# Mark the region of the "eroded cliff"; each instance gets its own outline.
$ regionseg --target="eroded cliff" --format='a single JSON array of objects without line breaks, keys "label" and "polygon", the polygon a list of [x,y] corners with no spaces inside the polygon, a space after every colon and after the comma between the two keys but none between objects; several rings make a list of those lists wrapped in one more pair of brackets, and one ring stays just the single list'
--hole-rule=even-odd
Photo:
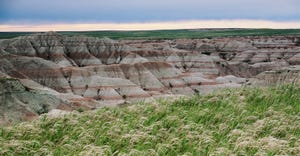
[{"label": "eroded cliff", "polygon": [[[247,37],[233,37],[210,39],[188,39],[166,40],[126,40],[116,41],[106,38],[97,38],[82,36],[65,36],[52,32],[48,32],[14,38],[15,39],[0,40],[0,77],[5,77],[19,79],[25,84],[32,87],[36,90],[47,92],[60,100],[65,101],[63,106],[57,108],[59,104],[50,101],[52,108],[67,109],[73,109],[80,107],[92,109],[106,105],[114,105],[123,103],[127,101],[134,101],[144,99],[150,100],[155,97],[185,95],[191,95],[195,93],[206,93],[216,88],[231,87],[238,87],[244,84],[251,78],[261,75],[266,71],[277,70],[300,64],[300,53],[299,36]],[[4,111],[8,109],[6,106],[14,103],[3,99],[1,105]],[[29,109],[31,113],[39,114],[39,110]]]}]

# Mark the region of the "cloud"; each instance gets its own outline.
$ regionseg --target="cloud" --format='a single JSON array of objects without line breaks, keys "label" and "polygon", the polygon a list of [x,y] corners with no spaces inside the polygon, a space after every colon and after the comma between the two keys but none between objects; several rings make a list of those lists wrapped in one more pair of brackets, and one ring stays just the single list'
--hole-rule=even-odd
[{"label": "cloud", "polygon": [[47,22],[51,23],[60,22],[78,23],[89,22],[136,22],[159,21],[188,20],[209,20],[232,19],[250,19],[273,20],[281,21],[296,20],[300,21],[300,0],[143,0],[60,0],[1,0],[0,5],[0,23],[43,23]]},{"label": "cloud", "polygon": [[4,25],[0,25],[0,30],[4,32],[11,32],[15,31],[18,32],[27,31],[32,32],[55,31],[76,31],[99,30],[157,30],[166,29],[164,30],[171,29],[183,29],[206,28],[274,28],[278,29],[295,28],[300,28],[300,22],[278,22],[262,20],[199,20],[195,21],[185,21],[163,22],[139,23],[84,23],[70,24],[66,23],[56,24],[37,24],[25,25],[27,24],[19,25],[21,24],[15,25],[6,24]]}]

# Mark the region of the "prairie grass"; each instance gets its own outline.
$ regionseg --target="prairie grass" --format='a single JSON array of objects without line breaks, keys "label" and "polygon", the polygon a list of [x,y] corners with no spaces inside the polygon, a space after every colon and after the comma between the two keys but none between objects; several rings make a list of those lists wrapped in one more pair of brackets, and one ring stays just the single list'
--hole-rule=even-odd
[{"label": "prairie grass", "polygon": [[[73,36],[74,35],[84,35],[94,37],[107,37],[113,39],[127,39],[134,40],[139,39],[152,40],[175,39],[189,38],[190,39],[213,38],[223,37],[246,36],[271,36],[282,35],[280,36],[287,35],[300,35],[300,29],[210,29],[212,30],[204,29],[179,29],[177,30],[164,30],[142,31],[72,31],[63,31],[59,32],[60,34]],[[34,32],[0,32],[0,39],[7,39],[31,34]]]},{"label": "prairie grass", "polygon": [[284,85],[275,87],[248,87],[237,89],[229,89],[206,95],[196,95],[190,98],[182,98],[172,102],[159,100],[157,104],[141,103],[122,107],[104,108],[91,112],[76,112],[57,118],[48,118],[44,115],[36,121],[18,124],[13,126],[0,128],[0,155],[139,155],[229,155],[233,154],[240,155],[296,155],[300,153],[300,85]]}]

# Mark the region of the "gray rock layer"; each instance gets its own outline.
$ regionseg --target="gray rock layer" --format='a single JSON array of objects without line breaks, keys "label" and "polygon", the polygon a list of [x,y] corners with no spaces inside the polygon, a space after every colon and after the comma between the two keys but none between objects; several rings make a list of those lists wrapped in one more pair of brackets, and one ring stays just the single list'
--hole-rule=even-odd
[{"label": "gray rock layer", "polygon": [[[65,36],[52,32],[19,37],[12,39],[0,40],[0,77],[10,77],[16,79],[28,80],[27,86],[32,87],[37,92],[42,90],[50,95],[37,97],[30,91],[23,88],[19,88],[24,94],[7,99],[2,102],[2,120],[10,118],[3,113],[7,110],[17,113],[21,110],[25,110],[36,115],[57,107],[60,101],[66,101],[67,104],[59,107],[65,109],[80,107],[91,109],[107,105],[113,105],[130,101],[173,95],[191,95],[195,93],[205,93],[218,88],[231,87],[238,87],[246,83],[247,79],[255,77],[267,71],[278,70],[300,63],[300,56],[299,37],[293,36],[249,37],[234,37],[210,39],[185,39],[152,41],[138,40],[128,40],[116,41],[106,38],[99,38],[80,36]],[[19,98],[23,98],[30,97],[27,106]],[[6,82],[1,85],[13,87],[17,85]],[[47,105],[41,102],[43,97],[49,99]],[[26,117],[26,112],[22,115],[13,115],[19,118]],[[14,92],[8,92],[4,95],[14,96]],[[52,95],[58,99],[50,100]],[[42,109],[47,106],[46,110]],[[9,107],[15,105],[17,107]]]}]

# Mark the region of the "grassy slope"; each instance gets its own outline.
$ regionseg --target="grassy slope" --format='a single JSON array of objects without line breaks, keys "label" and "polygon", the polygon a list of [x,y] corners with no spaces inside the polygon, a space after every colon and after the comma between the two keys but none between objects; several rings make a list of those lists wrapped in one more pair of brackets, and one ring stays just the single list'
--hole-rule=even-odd
[{"label": "grassy slope", "polygon": [[181,99],[174,102],[161,101],[157,104],[138,104],[129,106],[110,108],[102,108],[94,112],[75,113],[59,118],[50,119],[44,117],[37,121],[29,123],[24,123],[11,127],[0,128],[0,155],[45,155],[49,154],[58,155],[86,155],[90,154],[119,155],[125,154],[136,155],[205,155],[209,154],[216,155],[228,155],[232,153],[240,155],[269,154],[267,155],[284,154],[295,155],[300,153],[300,87],[290,85],[286,86],[263,88],[244,88],[219,92],[203,96],[197,96],[187,99]]},{"label": "grassy slope", "polygon": [[[300,29],[235,29],[213,30],[215,29],[209,30],[200,30],[202,29],[196,30],[168,30],[146,31],[99,31],[65,32],[60,32],[61,34],[70,35],[84,35],[96,37],[107,37],[113,39],[168,39],[189,38],[213,38],[217,37],[238,36],[260,36],[283,35],[300,35]],[[0,39],[11,38],[19,36],[31,34],[30,32],[0,32]]]}]

